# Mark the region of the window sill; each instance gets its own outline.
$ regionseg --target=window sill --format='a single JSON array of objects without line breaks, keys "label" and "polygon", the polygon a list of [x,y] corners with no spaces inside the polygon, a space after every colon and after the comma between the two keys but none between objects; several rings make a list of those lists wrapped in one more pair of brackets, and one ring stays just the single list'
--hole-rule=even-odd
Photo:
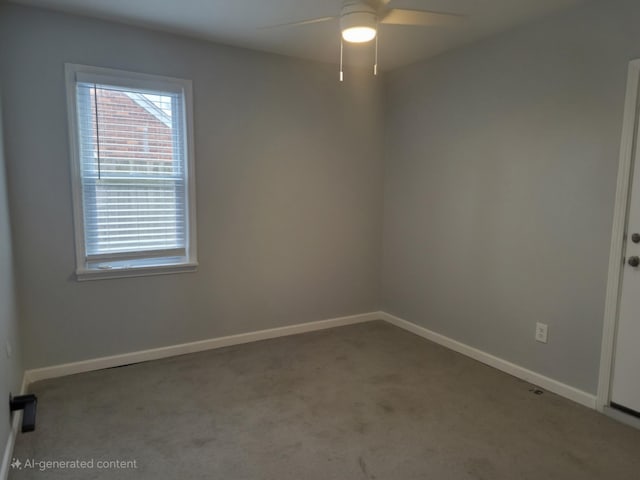
[{"label": "window sill", "polygon": [[175,274],[193,272],[197,271],[198,263],[192,262],[187,263],[167,264],[114,267],[110,268],[104,268],[92,267],[79,269],[75,272],[77,281],[86,281],[121,278],[149,276]]}]

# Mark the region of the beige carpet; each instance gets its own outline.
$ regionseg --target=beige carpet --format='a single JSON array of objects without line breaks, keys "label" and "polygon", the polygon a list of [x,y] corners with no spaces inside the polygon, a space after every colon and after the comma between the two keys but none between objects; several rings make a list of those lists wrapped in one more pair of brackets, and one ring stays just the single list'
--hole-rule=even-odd
[{"label": "beige carpet", "polygon": [[[12,471],[10,479],[168,479],[271,480],[432,479],[541,480],[640,479],[640,432],[550,393],[532,394],[530,385],[383,322],[373,322],[41,382],[31,387],[39,397],[37,432],[19,436],[14,456],[20,460],[93,460],[93,468],[38,469],[38,465]],[[135,461],[135,468],[98,469],[97,461]]]}]

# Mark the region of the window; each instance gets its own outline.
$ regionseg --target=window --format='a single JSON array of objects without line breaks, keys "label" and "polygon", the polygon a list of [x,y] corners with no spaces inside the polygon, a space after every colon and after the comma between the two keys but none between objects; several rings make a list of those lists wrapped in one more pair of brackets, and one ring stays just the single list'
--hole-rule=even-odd
[{"label": "window", "polygon": [[196,254],[193,151],[191,137],[191,81],[68,64],[66,68],[70,126],[76,242],[76,272],[79,280],[113,277],[146,275],[196,270]]}]

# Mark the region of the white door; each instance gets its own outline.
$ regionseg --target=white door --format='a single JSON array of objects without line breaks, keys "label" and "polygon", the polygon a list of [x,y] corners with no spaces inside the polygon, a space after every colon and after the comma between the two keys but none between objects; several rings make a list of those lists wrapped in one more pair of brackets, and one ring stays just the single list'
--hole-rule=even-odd
[{"label": "white door", "polygon": [[635,144],[635,154],[628,221],[625,242],[625,250],[616,344],[614,362],[611,398],[612,406],[621,408],[629,413],[640,414],[640,152],[640,129]]}]

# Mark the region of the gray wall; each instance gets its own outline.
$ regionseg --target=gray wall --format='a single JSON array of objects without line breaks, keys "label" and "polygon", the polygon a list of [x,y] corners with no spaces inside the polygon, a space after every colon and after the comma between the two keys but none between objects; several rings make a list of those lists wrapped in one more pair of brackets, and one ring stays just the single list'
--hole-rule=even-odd
[{"label": "gray wall", "polygon": [[[596,389],[608,255],[627,63],[640,55],[639,4],[630,0],[594,2],[388,75],[385,113],[381,107],[383,90],[368,73],[349,75],[346,84],[336,82],[335,68],[72,16],[14,6],[0,6],[0,80],[4,89],[6,145],[20,304],[25,341],[25,363],[30,368],[377,309],[379,307],[488,352],[590,392]],[[63,63],[76,62],[194,79],[200,271],[188,274],[80,283],[73,281],[74,253]],[[543,346],[532,339],[536,320],[550,324],[550,341]],[[385,125],[384,230],[381,218],[383,112]],[[385,247],[380,268],[380,237]]]},{"label": "gray wall", "polygon": [[[388,76],[384,200],[383,309],[440,333],[589,392],[596,392],[609,250],[627,68],[629,60],[640,56],[640,2],[615,0],[588,4],[474,45],[394,72]],[[549,343],[545,345],[534,341],[535,321],[549,323]]]},{"label": "gray wall", "polygon": [[[16,298],[15,293],[9,212],[6,186],[2,120],[2,108],[0,103],[0,399],[6,402],[10,393],[19,395],[23,371],[21,367],[20,354],[21,347],[19,342]],[[3,454],[10,427],[10,416],[5,402],[0,415],[0,459]],[[9,358],[6,349],[7,342],[13,352]]]},{"label": "gray wall", "polygon": [[[381,158],[382,98],[380,84],[367,74],[351,72],[345,84],[338,84],[336,68],[78,17],[15,6],[4,6],[0,14],[0,80],[5,88],[6,147],[10,163],[8,173],[13,214],[19,300],[24,328],[26,366],[32,368],[374,310],[378,308],[381,237]],[[64,61],[193,79],[194,83],[199,265],[198,273],[77,283],[73,278],[74,250],[64,76]]]}]

